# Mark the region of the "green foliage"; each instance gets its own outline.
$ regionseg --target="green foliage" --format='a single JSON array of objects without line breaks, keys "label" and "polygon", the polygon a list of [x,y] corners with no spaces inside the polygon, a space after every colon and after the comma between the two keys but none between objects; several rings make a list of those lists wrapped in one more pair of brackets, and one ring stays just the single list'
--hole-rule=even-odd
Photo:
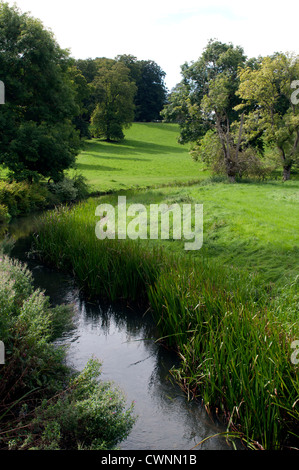
[{"label": "green foliage", "polygon": [[89,188],[86,181],[86,178],[80,174],[76,174],[71,178],[64,177],[64,179],[56,183],[52,183],[47,186],[49,190],[55,197],[56,203],[60,203],[71,202],[80,200],[84,199],[88,196],[89,192]]},{"label": "green foliage", "polygon": [[56,196],[58,201],[62,202],[63,201],[67,202],[76,200],[77,196],[77,190],[74,185],[72,180],[68,179],[69,178],[64,178],[64,179],[56,183],[50,184],[49,187],[50,191]]},{"label": "green foliage", "polygon": [[[194,160],[203,162],[212,173],[218,175],[227,175],[227,168],[223,154],[220,140],[218,135],[215,131],[209,130],[201,140],[191,148],[190,154]],[[272,159],[261,158],[260,154],[253,148],[248,147],[238,152],[238,160],[236,166],[236,173],[239,178],[246,177],[264,180],[271,177],[277,166],[276,162]],[[231,148],[232,154],[235,148]]]},{"label": "green foliage", "polygon": [[[134,115],[133,120],[139,122],[148,122],[161,119],[160,113],[165,103],[167,91],[164,83],[165,73],[153,60],[137,60],[135,56],[123,54],[116,57],[115,60],[109,59],[79,59],[75,64],[85,78],[90,90],[89,97],[85,97],[83,100],[85,111],[83,118],[85,123],[89,121],[98,101],[98,93],[94,88],[93,84],[98,72],[98,68],[104,63],[109,66],[113,63],[117,62],[125,66],[129,72],[129,78],[130,82],[136,85],[136,92],[134,98]],[[116,136],[117,138],[121,135],[119,131]]]},{"label": "green foliage", "polygon": [[218,173],[223,173],[223,165],[224,161],[222,153],[221,145],[218,137],[215,131],[209,130],[201,140],[196,145],[192,147],[190,153],[192,157],[195,161],[199,160],[204,162],[207,167],[212,169],[213,172]]},{"label": "green foliage", "polygon": [[84,199],[89,195],[89,189],[85,177],[77,172],[70,178],[65,177],[60,182],[44,184],[46,183],[31,184],[24,182],[18,182],[14,181],[10,182],[4,181],[0,181],[0,224],[8,221],[10,217],[24,216],[33,212],[42,210],[61,203],[76,201]]},{"label": "green foliage", "polygon": [[240,72],[240,87],[236,94],[243,99],[244,103],[236,107],[239,109],[245,109],[251,104],[251,110],[247,113],[245,121],[246,135],[248,140],[254,137],[262,131],[263,137],[268,144],[275,146],[279,151],[284,172],[284,180],[289,179],[291,168],[298,163],[299,155],[299,114],[298,105],[294,105],[291,99],[292,91],[291,84],[298,78],[299,72],[299,57],[281,53],[273,56],[263,58],[256,69],[247,68]]},{"label": "green foliage", "polygon": [[[233,108],[238,102],[234,92],[238,86],[237,76],[239,67],[243,66],[246,60],[242,47],[225,44],[218,41],[210,40],[200,58],[196,61],[189,64],[185,63],[181,68],[182,80],[173,91],[163,112],[163,118],[169,121],[174,120],[180,124],[181,132],[180,143],[194,142],[202,138],[209,129],[214,128],[219,132],[227,126],[227,120],[231,123],[238,118],[238,113]],[[201,111],[204,103],[206,112]]]},{"label": "green foliage", "polygon": [[50,403],[45,402],[38,411],[34,425],[40,425],[44,427],[42,435],[42,444],[41,448],[45,450],[53,447],[60,450],[105,450],[114,449],[119,442],[126,438],[135,421],[132,415],[133,405],[125,411],[125,399],[123,395],[112,383],[99,381],[100,373],[100,363],[94,359],[89,361],[82,373],[71,380],[68,390]]},{"label": "green foliage", "polygon": [[91,126],[92,132],[95,137],[102,137],[108,141],[118,140],[122,140],[124,136],[123,129],[130,126],[134,118],[134,98],[136,91],[136,87],[134,83],[130,81],[129,70],[125,65],[120,62],[111,61],[102,59],[98,61],[98,65],[97,74],[92,84],[94,89],[96,103],[96,107],[91,116]]},{"label": "green foliage", "polygon": [[10,216],[14,217],[20,215],[25,215],[32,212],[43,209],[48,205],[48,191],[46,187],[38,184],[29,184],[25,182],[19,182],[14,181],[10,183],[4,181],[0,181],[0,204],[5,207]]},{"label": "green foliage", "polygon": [[148,60],[143,60],[139,61],[136,57],[129,55],[121,55],[116,57],[117,60],[125,64],[129,68],[132,81],[134,81],[137,87],[137,91],[134,102],[135,104],[135,121],[140,122],[150,122],[161,119],[160,112],[161,112],[166,101],[166,97],[167,91],[164,83],[165,73],[154,61]]},{"label": "green foliage", "polygon": [[1,224],[8,221],[10,217],[7,206],[3,204],[0,204],[0,224]]},{"label": "green foliage", "polygon": [[1,139],[0,150],[1,155],[0,162],[6,166],[16,179],[37,180],[42,175],[49,178],[60,179],[63,170],[73,165],[80,146],[79,138],[71,121],[79,112],[78,97],[70,71],[72,62],[67,52],[61,49],[56,42],[52,33],[44,28],[40,21],[20,12],[16,6],[10,7],[7,3],[0,2],[0,48],[2,52],[0,58],[1,79],[4,81],[6,89],[6,103],[1,107],[0,130]]}]

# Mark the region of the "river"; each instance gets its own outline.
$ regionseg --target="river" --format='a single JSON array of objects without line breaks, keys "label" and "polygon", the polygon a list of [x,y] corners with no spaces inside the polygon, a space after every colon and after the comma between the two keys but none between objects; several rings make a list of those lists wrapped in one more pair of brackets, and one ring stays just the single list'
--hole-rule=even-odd
[{"label": "river", "polygon": [[17,240],[11,256],[27,263],[33,274],[35,287],[41,288],[50,298],[52,304],[73,303],[75,310],[74,322],[76,327],[69,332],[65,333],[58,343],[67,347],[67,363],[80,372],[91,357],[97,357],[102,363],[102,379],[113,382],[124,392],[128,405],[134,400],[134,414],[138,416],[136,423],[127,439],[118,446],[125,450],[231,450],[223,436],[214,436],[225,430],[220,424],[213,422],[202,406],[194,401],[188,401],[186,395],[171,377],[170,369],[178,364],[178,356],[164,347],[157,341],[158,336],[153,322],[149,313],[135,311],[126,306],[112,305],[105,303],[101,299],[91,302],[84,298],[77,287],[74,278],[43,265],[33,258],[28,256],[28,235],[35,228],[31,217],[15,220],[10,226],[10,232]]}]

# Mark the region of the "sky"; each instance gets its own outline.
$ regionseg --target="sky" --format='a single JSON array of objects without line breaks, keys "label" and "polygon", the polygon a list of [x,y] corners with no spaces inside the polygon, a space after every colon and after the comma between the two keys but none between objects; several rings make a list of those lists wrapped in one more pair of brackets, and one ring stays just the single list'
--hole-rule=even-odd
[{"label": "sky", "polygon": [[120,54],[131,54],[139,60],[154,60],[166,74],[165,81],[166,86],[170,91],[181,79],[181,66],[186,62],[196,61],[201,55],[209,40],[214,39],[237,46],[241,46],[248,57],[254,57],[268,55],[274,52],[293,52],[298,53],[299,3],[292,0],[277,1],[259,0],[242,1],[238,0],[147,0],[20,0],[14,1],[4,0],[11,5],[16,4],[22,12],[28,12],[32,16],[41,20],[46,28],[53,32],[59,45],[70,50],[71,56],[77,59],[101,57],[114,58]]}]

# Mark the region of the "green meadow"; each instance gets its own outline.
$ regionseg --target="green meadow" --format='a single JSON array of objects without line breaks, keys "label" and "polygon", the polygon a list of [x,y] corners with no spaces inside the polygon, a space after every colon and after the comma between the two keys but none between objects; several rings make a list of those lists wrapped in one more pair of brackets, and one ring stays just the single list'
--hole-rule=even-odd
[{"label": "green meadow", "polygon": [[[203,399],[208,412],[217,412],[225,422],[230,436],[240,438],[251,448],[277,449],[293,446],[298,438],[298,365],[292,360],[292,342],[298,339],[298,271],[299,181],[294,178],[284,183],[279,179],[260,181],[244,181],[232,184],[221,178],[212,177],[200,164],[193,162],[186,147],[177,144],[178,126],[157,123],[136,124],[127,132],[124,142],[116,144],[93,140],[88,142],[78,158],[77,169],[87,178],[91,193],[97,195],[72,206],[49,211],[42,219],[34,245],[36,252],[46,262],[73,273],[81,287],[90,298],[99,296],[147,305],[156,321],[162,342],[175,349],[181,359],[181,367],[171,372],[189,397]],[[106,202],[116,208],[119,195],[127,197],[127,204],[142,204],[148,209],[150,204],[203,204],[203,247],[196,251],[184,251],[184,240],[128,240],[98,239],[95,234],[97,206]]]},{"label": "green meadow", "polygon": [[[282,284],[295,277],[298,272],[299,181],[296,179],[283,183],[280,178],[262,182],[256,181],[247,181],[231,185],[219,178],[212,177],[202,164],[193,161],[189,152],[189,145],[178,144],[179,128],[177,124],[155,123],[135,123],[126,132],[125,138],[122,142],[110,143],[96,139],[86,141],[84,149],[77,158],[77,171],[87,179],[91,193],[113,193],[99,200],[91,198],[88,207],[94,217],[95,206],[103,202],[110,202],[117,206],[117,195],[126,195],[128,204],[142,203],[148,209],[150,204],[169,204],[180,203],[203,204],[204,218],[204,243],[201,250],[192,254],[196,257],[206,257],[224,265],[239,267],[248,272],[258,272],[264,276],[265,281]],[[183,244],[178,241],[164,241],[156,240],[155,244],[161,244],[171,251],[183,253]]]},{"label": "green meadow", "polygon": [[95,192],[105,192],[115,190],[135,188],[145,188],[150,186],[180,182],[187,182],[197,180],[204,177],[207,172],[199,172],[199,165],[190,158],[188,145],[179,145],[177,141],[179,136],[179,128],[176,124],[148,123],[135,123],[127,130],[124,141],[114,143],[110,143],[96,139],[86,141],[83,150],[77,158],[77,171],[86,177],[91,188]]}]

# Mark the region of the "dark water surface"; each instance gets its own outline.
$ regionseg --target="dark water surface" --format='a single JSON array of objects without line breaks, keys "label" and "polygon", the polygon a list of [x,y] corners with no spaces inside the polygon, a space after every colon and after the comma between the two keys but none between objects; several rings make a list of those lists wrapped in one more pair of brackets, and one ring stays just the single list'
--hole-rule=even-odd
[{"label": "dark water surface", "polygon": [[[26,262],[33,273],[35,286],[45,290],[53,305],[63,303],[73,303],[75,307],[75,329],[63,336],[58,343],[67,346],[67,362],[77,370],[81,371],[92,356],[98,358],[102,363],[102,379],[112,381],[124,392],[128,405],[134,400],[134,414],[138,416],[136,423],[128,438],[120,444],[120,448],[126,450],[190,450],[204,439],[224,431],[221,427],[215,424],[200,405],[194,402],[189,402],[180,387],[174,382],[169,370],[178,364],[178,357],[156,341],[158,337],[150,315],[143,312],[137,312],[127,307],[112,306],[100,301],[90,302],[82,297],[72,277],[40,264],[26,255],[28,248],[28,241],[25,237],[32,229],[29,218],[12,223],[10,231],[17,238],[22,235],[18,240],[11,255]],[[231,450],[222,436],[215,436],[196,447],[196,450]]]}]

